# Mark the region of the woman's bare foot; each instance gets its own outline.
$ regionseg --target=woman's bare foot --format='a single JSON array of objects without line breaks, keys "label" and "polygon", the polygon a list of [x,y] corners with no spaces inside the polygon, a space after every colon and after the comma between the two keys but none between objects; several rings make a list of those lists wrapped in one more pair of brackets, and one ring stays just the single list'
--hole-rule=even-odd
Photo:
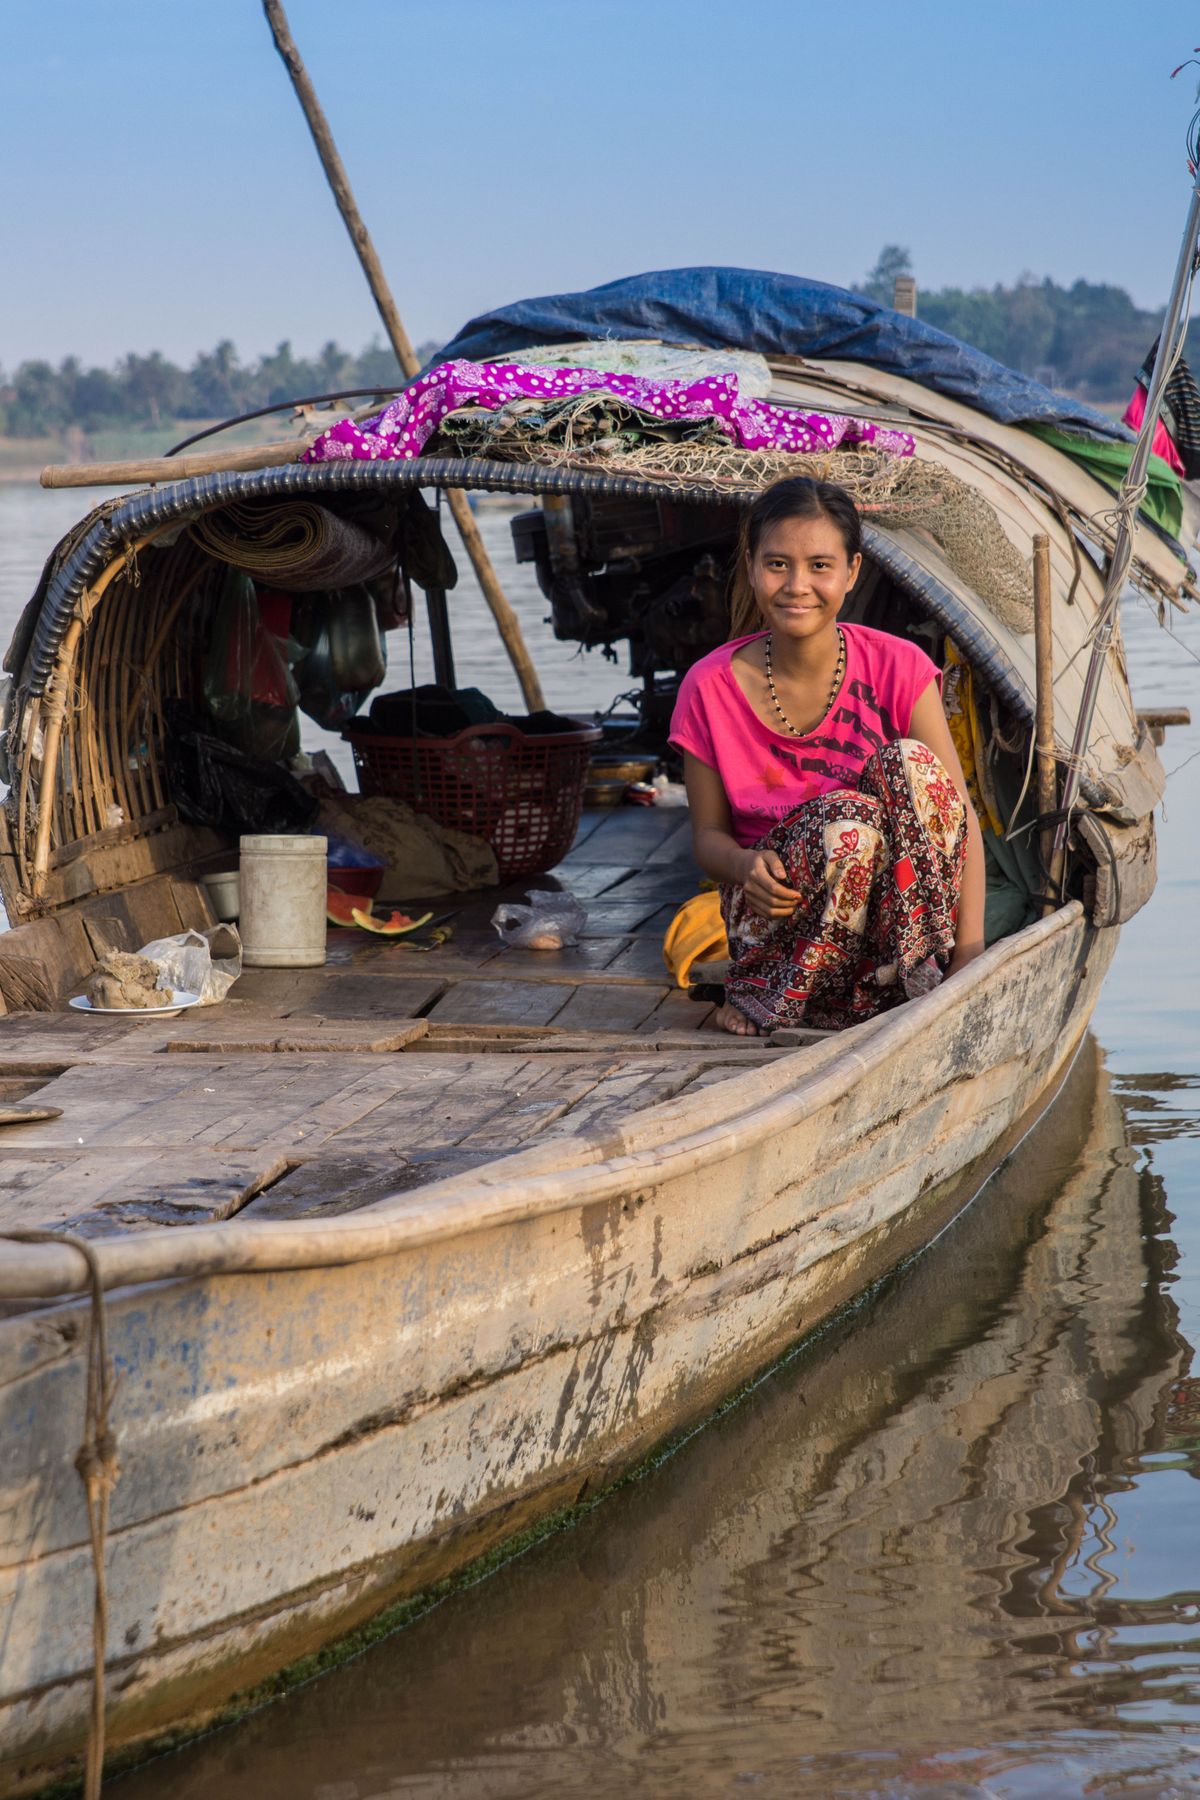
[{"label": "woman's bare foot", "polygon": [[718,1010],[715,1021],[717,1027],[735,1035],[760,1036],[759,1028],[738,1009],[727,1001]]}]

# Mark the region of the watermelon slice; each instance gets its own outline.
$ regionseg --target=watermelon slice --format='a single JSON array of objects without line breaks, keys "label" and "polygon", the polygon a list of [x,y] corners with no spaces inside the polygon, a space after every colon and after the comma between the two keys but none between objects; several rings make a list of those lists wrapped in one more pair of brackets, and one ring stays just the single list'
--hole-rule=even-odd
[{"label": "watermelon slice", "polygon": [[363,897],[344,893],[331,885],[327,889],[327,920],[330,925],[348,928],[358,927],[384,936],[398,936],[415,930],[429,921],[433,915],[429,912],[415,919],[398,910],[385,915],[375,916],[368,901],[364,906],[360,904]]},{"label": "watermelon slice", "polygon": [[355,905],[352,909],[352,922],[361,928],[383,936],[393,937],[402,935],[415,930],[428,922],[433,917],[432,910],[415,919],[399,911],[393,911],[385,917],[377,917],[369,909],[365,912]]},{"label": "watermelon slice", "polygon": [[340,927],[353,928],[355,921],[352,915],[361,896],[348,895],[331,885],[327,887],[327,924]]}]

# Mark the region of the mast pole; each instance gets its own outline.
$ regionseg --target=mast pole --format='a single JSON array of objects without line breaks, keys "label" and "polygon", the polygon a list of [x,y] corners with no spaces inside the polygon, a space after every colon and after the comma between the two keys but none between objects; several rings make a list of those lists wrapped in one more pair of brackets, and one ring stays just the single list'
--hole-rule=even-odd
[{"label": "mast pole", "polygon": [[[1053,657],[1050,540],[1044,532],[1033,537],[1033,586],[1036,686],[1035,731],[1038,814],[1044,817],[1053,812],[1056,804],[1057,776],[1053,734]],[[1053,867],[1053,829],[1047,825],[1039,834],[1039,853],[1050,887],[1043,904],[1043,913],[1054,911],[1059,901],[1054,895],[1051,874]]]},{"label": "mast pole", "polygon": [[[406,379],[413,379],[420,367],[377,253],[360,212],[326,118],[292,35],[281,0],[263,0],[263,9],[277,49],[287,69],[337,205],[350,236],[384,326]],[[531,712],[543,710],[545,704],[540,682],[516,615],[504,593],[464,494],[458,489],[447,491],[448,504],[521,688],[525,704]]]},{"label": "mast pole", "polygon": [[1093,642],[1064,781],[1060,817],[1054,837],[1050,869],[1059,873],[1063,869],[1071,811],[1077,796],[1082,763],[1090,738],[1102,672],[1117,622],[1120,600],[1130,565],[1153,438],[1160,415],[1164,392],[1180,352],[1200,230],[1200,168],[1190,165],[1192,192],[1172,288],[1161,332],[1143,421],[1117,503],[1118,528],[1109,564],[1105,590]]}]

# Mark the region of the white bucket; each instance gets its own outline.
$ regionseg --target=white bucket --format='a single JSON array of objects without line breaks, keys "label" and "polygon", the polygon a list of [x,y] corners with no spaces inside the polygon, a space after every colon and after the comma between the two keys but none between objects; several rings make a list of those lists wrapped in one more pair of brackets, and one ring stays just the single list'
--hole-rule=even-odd
[{"label": "white bucket", "polygon": [[240,838],[239,925],[245,966],[306,967],[324,964],[326,953],[327,840],[324,836],[257,835]]},{"label": "white bucket", "polygon": [[239,896],[239,876],[236,870],[211,873],[202,878],[216,918],[221,921],[233,921],[238,918],[240,901]]}]

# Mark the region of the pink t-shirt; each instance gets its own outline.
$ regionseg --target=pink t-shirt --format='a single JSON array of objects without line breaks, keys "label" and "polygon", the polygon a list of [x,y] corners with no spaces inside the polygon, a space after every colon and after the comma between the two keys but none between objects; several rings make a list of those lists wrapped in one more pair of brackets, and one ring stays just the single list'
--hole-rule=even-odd
[{"label": "pink t-shirt", "polygon": [[696,662],[683,677],[672,718],[670,740],[718,772],[730,805],[734,837],[743,848],[756,844],[780,818],[819,793],[842,787],[856,788],[866,759],[884,744],[908,735],[913,707],[932,681],[940,682],[940,671],[924,651],[908,640],[864,626],[845,624],[846,666],[843,681],[824,720],[801,738],[764,726],[747,699],[731,667],[734,652],[764,632],[729,642]]}]

